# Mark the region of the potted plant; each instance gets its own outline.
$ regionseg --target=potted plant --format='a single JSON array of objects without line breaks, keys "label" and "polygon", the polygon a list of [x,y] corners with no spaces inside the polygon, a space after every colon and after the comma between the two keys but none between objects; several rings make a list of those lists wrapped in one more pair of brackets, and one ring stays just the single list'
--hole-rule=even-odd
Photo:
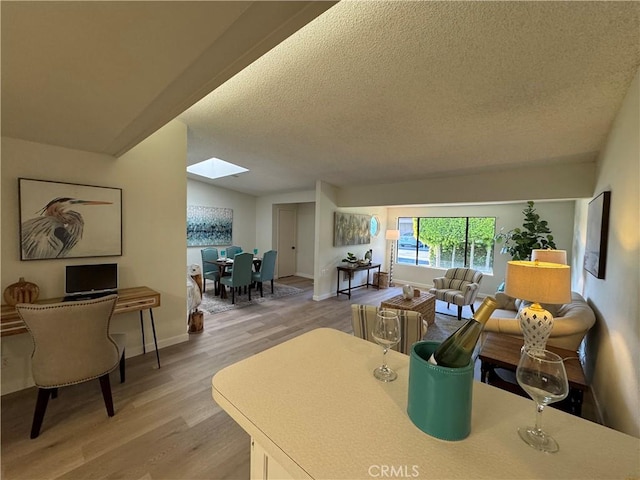
[{"label": "potted plant", "polygon": [[548,222],[540,219],[540,217],[535,211],[533,201],[527,201],[527,207],[523,210],[524,220],[522,228],[515,228],[505,233],[501,232],[495,236],[495,241],[498,243],[505,241],[504,245],[501,250],[501,253],[509,253],[513,260],[530,260],[532,249],[556,248],[551,231],[548,226]]},{"label": "potted plant", "polygon": [[357,263],[358,259],[357,258],[353,253],[349,252],[347,252],[347,257],[342,259],[342,262],[344,262],[352,265]]}]

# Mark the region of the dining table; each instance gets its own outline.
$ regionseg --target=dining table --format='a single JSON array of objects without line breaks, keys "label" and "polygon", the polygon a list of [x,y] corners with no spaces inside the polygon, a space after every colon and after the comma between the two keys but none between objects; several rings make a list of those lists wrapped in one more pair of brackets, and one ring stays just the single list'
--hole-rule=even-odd
[{"label": "dining table", "polygon": [[[205,260],[204,263],[216,265],[219,268],[220,278],[227,275],[226,272],[227,268],[232,267],[234,262],[233,259],[225,258],[219,258],[213,261],[209,261]],[[215,295],[219,295],[221,299],[227,299],[226,289],[220,283],[218,279],[215,283],[215,289],[214,291]],[[259,272],[262,262],[262,258],[254,257],[253,260],[253,265],[254,271]]]}]

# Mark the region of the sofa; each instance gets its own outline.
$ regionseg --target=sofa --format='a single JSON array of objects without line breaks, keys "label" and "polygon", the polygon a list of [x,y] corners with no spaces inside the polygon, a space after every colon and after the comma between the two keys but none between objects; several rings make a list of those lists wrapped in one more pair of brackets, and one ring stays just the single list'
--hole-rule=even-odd
[{"label": "sofa", "polygon": [[[572,299],[570,303],[561,305],[541,305],[554,316],[554,324],[547,344],[553,346],[573,351],[577,351],[582,340],[588,331],[595,323],[595,314],[584,298],[578,292],[571,292]],[[512,298],[501,292],[497,292],[495,296],[498,306],[484,327],[484,332],[493,332],[515,336],[522,338],[522,333],[517,315],[524,301]]]}]

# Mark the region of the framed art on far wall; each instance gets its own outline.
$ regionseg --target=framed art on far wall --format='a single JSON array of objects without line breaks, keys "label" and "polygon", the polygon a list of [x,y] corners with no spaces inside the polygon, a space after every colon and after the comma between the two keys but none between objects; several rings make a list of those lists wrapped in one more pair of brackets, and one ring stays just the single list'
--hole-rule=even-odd
[{"label": "framed art on far wall", "polygon": [[371,241],[371,233],[370,229],[371,219],[371,215],[346,213],[340,212],[334,212],[334,246],[345,246],[369,244]]},{"label": "framed art on far wall", "polygon": [[19,193],[20,241],[21,260],[38,260],[64,258],[115,256],[122,256],[122,189],[116,188],[22,178],[18,178]]},{"label": "framed art on far wall", "polygon": [[611,191],[605,191],[593,199],[589,204],[587,218],[587,234],[584,259],[584,268],[598,279],[605,279],[605,273],[606,261],[610,203]]},{"label": "framed art on far wall", "polygon": [[232,241],[233,215],[233,209],[218,207],[196,206],[190,205],[187,208],[187,247],[200,246],[217,246],[230,245]]}]

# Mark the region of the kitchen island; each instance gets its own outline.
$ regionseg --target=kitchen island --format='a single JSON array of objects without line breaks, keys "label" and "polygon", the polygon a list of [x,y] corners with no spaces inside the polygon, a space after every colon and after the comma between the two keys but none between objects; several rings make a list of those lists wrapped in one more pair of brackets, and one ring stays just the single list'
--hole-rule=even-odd
[{"label": "kitchen island", "polygon": [[558,454],[543,454],[526,445],[518,436],[516,427],[534,422],[535,408],[533,401],[479,382],[474,382],[471,435],[462,441],[450,442],[431,437],[414,426],[406,412],[409,357],[394,351],[388,352],[388,363],[398,374],[398,380],[384,384],[374,378],[372,372],[382,360],[381,347],[336,330],[322,328],[307,333],[222,369],[212,379],[213,398],[252,438],[251,478],[357,479],[388,478],[450,479],[613,478],[640,478],[640,440],[630,436],[552,408],[545,409],[542,426],[561,444]]}]

